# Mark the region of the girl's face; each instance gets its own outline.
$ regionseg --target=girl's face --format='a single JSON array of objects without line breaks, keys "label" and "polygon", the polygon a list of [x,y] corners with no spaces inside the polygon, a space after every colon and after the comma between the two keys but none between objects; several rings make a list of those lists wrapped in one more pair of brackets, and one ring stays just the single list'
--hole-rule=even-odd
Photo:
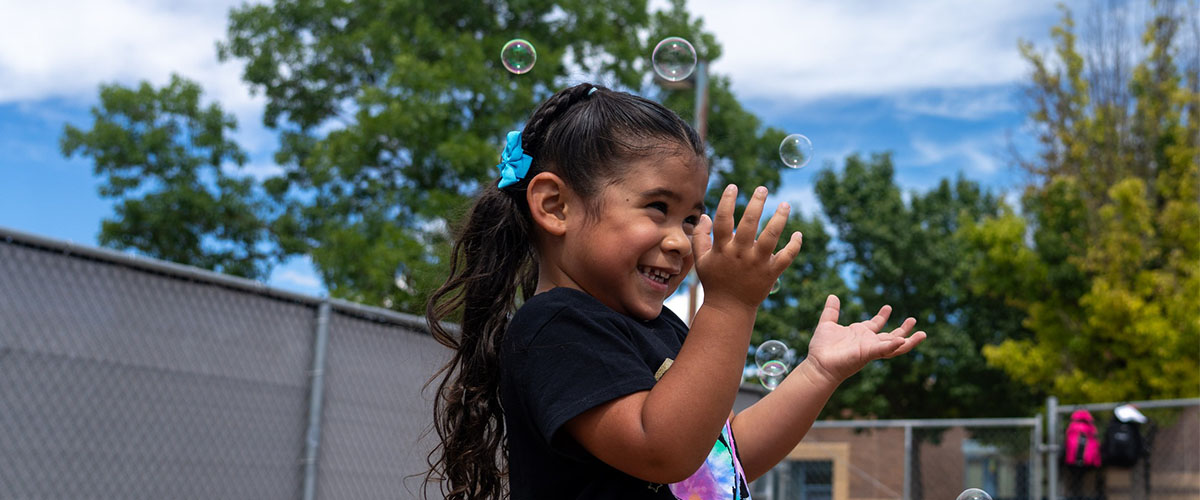
[{"label": "girl's face", "polygon": [[704,210],[704,198],[709,174],[700,160],[689,154],[641,159],[634,163],[620,180],[605,187],[599,196],[597,213],[568,227],[564,240],[562,270],[571,283],[562,284],[585,291],[616,311],[641,320],[651,320],[659,315],[664,301],[675,291],[693,265],[691,234]]}]

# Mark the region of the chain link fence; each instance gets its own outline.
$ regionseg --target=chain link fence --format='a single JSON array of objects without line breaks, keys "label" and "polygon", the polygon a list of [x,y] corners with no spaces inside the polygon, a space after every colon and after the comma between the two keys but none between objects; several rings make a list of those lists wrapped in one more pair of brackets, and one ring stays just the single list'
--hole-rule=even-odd
[{"label": "chain link fence", "polygon": [[1104,464],[1099,468],[1078,468],[1063,464],[1062,442],[1069,422],[1068,415],[1080,409],[1092,413],[1101,440],[1106,439],[1108,427],[1114,424],[1114,410],[1123,403],[1106,403],[1059,406],[1055,398],[1049,398],[1046,414],[1051,415],[1048,451],[1053,452],[1054,460],[1048,468],[1054,490],[1050,492],[1049,500],[1094,500],[1117,499],[1194,500],[1200,497],[1200,398],[1131,402],[1149,421],[1139,425],[1139,433],[1145,446],[1143,455],[1131,466]]},{"label": "chain link fence", "polygon": [[954,499],[967,488],[981,488],[997,500],[1036,499],[1061,500],[1192,500],[1200,498],[1200,398],[1130,402],[1151,420],[1140,428],[1146,447],[1144,456],[1131,466],[1105,465],[1099,468],[1083,469],[1064,466],[1061,445],[1067,424],[1066,415],[1080,408],[1094,412],[1101,441],[1119,403],[1059,406],[1052,397],[1047,404],[1045,436],[1042,418],[932,420],[819,421],[786,460],[753,484],[754,498],[770,500],[921,499]]},{"label": "chain link fence", "polygon": [[421,437],[431,420],[431,405],[421,387],[447,354],[423,330],[423,320],[389,311],[284,292],[254,282],[95,248],[85,248],[0,229],[0,498],[36,499],[295,498],[418,498],[420,478],[432,441]]},{"label": "chain link fence", "polygon": [[987,490],[996,500],[1038,498],[1037,453],[1035,439],[1041,426],[1038,418],[1010,419],[818,421],[788,458],[756,483],[756,499],[776,500],[787,499],[954,499],[966,488],[973,487]]}]

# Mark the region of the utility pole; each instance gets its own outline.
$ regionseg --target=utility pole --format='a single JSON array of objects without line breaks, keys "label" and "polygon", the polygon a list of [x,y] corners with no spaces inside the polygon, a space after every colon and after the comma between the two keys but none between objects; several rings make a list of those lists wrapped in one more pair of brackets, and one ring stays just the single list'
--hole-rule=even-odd
[{"label": "utility pole", "polygon": [[[694,126],[702,141],[706,141],[709,104],[707,73],[707,62],[701,59],[697,64],[695,75],[695,85]],[[690,326],[698,308],[698,288],[700,284],[693,265],[693,269],[689,274],[688,280],[689,285],[688,294],[688,312],[685,322]]]},{"label": "utility pole", "polygon": [[[681,81],[669,81],[656,74],[654,79],[661,87],[672,90],[695,89],[693,126],[697,132],[702,142],[706,140],[709,105],[709,98],[707,68],[707,62],[700,58],[692,75]],[[688,288],[688,307],[685,322],[690,325],[698,307],[698,300],[699,280],[693,267],[684,282]]]}]

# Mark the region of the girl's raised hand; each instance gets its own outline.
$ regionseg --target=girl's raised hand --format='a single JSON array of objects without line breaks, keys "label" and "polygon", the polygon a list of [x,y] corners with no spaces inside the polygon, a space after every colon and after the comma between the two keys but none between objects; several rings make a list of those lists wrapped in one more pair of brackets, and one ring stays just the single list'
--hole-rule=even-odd
[{"label": "girl's raised hand", "polygon": [[844,326],[837,323],[840,312],[840,301],[835,295],[829,295],[819,321],[809,345],[809,353],[806,362],[812,362],[819,372],[831,382],[840,383],[861,369],[869,362],[877,359],[894,357],[908,352],[927,337],[924,331],[909,335],[916,323],[915,318],[908,318],[897,328],[889,332],[880,333],[891,313],[891,307],[885,304],[872,319]]},{"label": "girl's raised hand", "polygon": [[797,232],[792,234],[787,244],[778,253],[774,250],[785,227],[790,207],[781,202],[761,233],[756,234],[767,195],[767,189],[760,186],[754,192],[734,232],[734,212],[738,189],[730,183],[723,193],[713,220],[703,215],[695,230],[699,236],[693,238],[693,250],[697,274],[704,286],[705,301],[717,304],[726,301],[756,309],[766,297],[773,284],[799,253],[803,236]]}]

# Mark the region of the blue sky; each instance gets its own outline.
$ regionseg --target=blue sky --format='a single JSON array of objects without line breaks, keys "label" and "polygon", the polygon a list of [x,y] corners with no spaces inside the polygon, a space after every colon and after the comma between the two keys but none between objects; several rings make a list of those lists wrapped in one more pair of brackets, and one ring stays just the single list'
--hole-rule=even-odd
[{"label": "blue sky", "polygon": [[[893,2],[858,0],[810,2],[752,0],[740,2],[693,0],[688,4],[724,46],[724,55],[710,71],[729,76],[741,101],[769,125],[810,137],[816,155],[806,168],[785,171],[784,184],[771,200],[786,200],[809,214],[819,211],[811,186],[814,173],[827,165],[839,166],[847,153],[893,152],[899,185],[922,192],[942,179],[962,175],[997,191],[1012,192],[1021,180],[1006,154],[1010,140],[1019,150],[1032,151],[1019,89],[1029,70],[1017,53],[1017,39],[1029,40],[1042,49],[1050,47],[1048,31],[1061,15],[1052,2],[1002,0]],[[161,86],[174,71],[202,83],[208,98],[239,117],[238,140],[251,156],[249,171],[263,176],[273,171],[274,136],[261,126],[262,97],[251,96],[238,78],[239,66],[216,61],[215,42],[223,36],[228,9],[241,1],[106,0],[89,2],[0,0],[0,109],[0,226],[93,246],[103,218],[112,215],[112,202],[99,197],[90,162],[62,156],[57,145],[65,123],[87,128],[100,83],[119,82],[130,86],[144,79]],[[320,294],[323,288],[306,260],[300,257],[277,268],[267,283],[303,293]],[[1088,4],[1079,0],[1066,3],[1078,12]]]}]

